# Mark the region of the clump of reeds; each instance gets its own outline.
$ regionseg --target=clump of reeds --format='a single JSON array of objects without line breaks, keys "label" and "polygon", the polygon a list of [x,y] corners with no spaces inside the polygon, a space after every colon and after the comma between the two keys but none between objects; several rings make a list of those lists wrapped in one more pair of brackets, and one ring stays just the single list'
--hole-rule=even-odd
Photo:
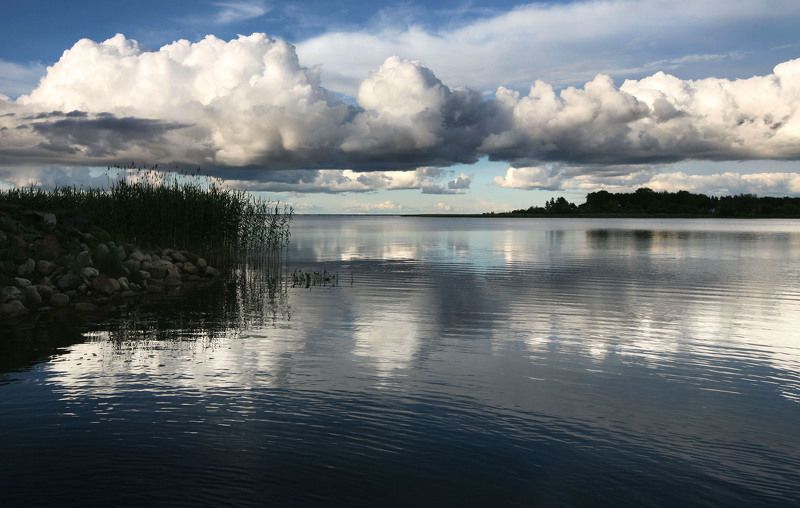
[{"label": "clump of reeds", "polygon": [[263,261],[279,259],[279,253],[289,241],[293,207],[260,198],[248,192],[227,188],[221,179],[196,172],[165,172],[156,167],[110,167],[107,172],[107,185],[99,187],[62,186],[48,189],[37,187],[17,188],[0,191],[0,203],[40,211],[53,212],[61,216],[77,216],[106,231],[113,239],[146,247],[163,247],[196,251],[219,261],[239,261],[243,255]]},{"label": "clump of reeds", "polygon": [[291,277],[292,287],[304,287],[309,288],[313,286],[338,286],[339,280],[338,274],[329,272],[325,269],[321,271],[304,271],[301,269],[297,268],[292,272]]}]

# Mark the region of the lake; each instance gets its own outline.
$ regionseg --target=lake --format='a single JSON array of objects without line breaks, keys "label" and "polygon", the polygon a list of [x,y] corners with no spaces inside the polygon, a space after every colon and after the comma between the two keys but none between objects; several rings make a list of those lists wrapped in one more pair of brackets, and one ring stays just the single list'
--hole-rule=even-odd
[{"label": "lake", "polygon": [[35,327],[6,334],[0,346],[0,501],[1,506],[611,506],[799,506],[800,492],[800,222],[775,220],[627,220],[353,217],[300,217],[294,221],[286,270],[325,271],[338,275],[338,284],[292,286],[249,271],[236,282],[127,311],[113,312],[97,325],[47,317]]}]

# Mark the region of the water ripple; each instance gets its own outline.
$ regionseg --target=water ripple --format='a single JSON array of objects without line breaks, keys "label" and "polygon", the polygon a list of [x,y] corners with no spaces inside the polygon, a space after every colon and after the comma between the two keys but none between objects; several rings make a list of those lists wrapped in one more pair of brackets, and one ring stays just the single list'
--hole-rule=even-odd
[{"label": "water ripple", "polygon": [[156,305],[113,315],[108,323],[74,330],[69,324],[37,328],[9,349],[7,374],[0,374],[0,489],[11,505],[220,506],[302,505],[705,506],[790,506],[800,503],[800,444],[795,427],[800,418],[800,269],[800,225],[787,221],[571,221],[299,218],[292,238],[291,266],[339,272],[340,286],[273,289],[257,285],[217,288],[167,306]]}]

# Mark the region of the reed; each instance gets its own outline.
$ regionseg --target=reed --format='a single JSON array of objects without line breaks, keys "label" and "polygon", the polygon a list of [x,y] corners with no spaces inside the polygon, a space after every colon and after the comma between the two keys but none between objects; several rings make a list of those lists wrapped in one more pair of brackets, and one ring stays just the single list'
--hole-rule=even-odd
[{"label": "reed", "polygon": [[60,217],[70,217],[74,220],[85,221],[107,232],[111,239],[150,248],[169,248],[196,251],[219,263],[241,261],[245,258],[258,262],[278,262],[282,251],[290,239],[290,225],[293,214],[293,207],[257,197],[248,192],[227,188],[221,179],[196,172],[164,172],[155,166],[150,168],[110,167],[107,172],[107,185],[100,187],[61,186],[47,189],[38,187],[16,188],[0,191],[0,204],[39,211],[56,213]]}]

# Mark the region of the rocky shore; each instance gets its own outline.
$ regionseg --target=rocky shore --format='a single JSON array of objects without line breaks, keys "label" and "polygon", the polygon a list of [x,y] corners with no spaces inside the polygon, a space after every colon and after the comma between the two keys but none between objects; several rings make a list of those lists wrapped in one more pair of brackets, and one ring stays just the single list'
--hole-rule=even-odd
[{"label": "rocky shore", "polygon": [[93,226],[79,216],[65,214],[63,218],[51,213],[0,208],[0,320],[60,309],[89,312],[116,305],[128,299],[156,293],[177,292],[188,286],[207,284],[219,278],[221,272],[208,264],[204,258],[188,251],[168,248],[144,249],[132,243],[114,242],[105,231]]}]

